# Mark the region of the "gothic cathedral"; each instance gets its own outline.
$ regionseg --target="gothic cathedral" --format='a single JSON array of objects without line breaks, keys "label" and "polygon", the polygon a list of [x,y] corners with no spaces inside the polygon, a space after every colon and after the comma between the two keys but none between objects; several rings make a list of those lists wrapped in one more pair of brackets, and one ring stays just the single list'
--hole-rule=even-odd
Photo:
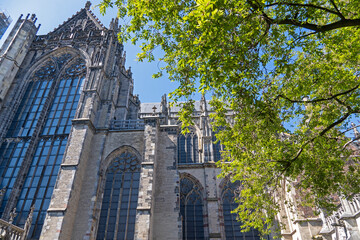
[{"label": "gothic cathedral", "polygon": [[[57,28],[46,35],[37,35],[36,19],[35,15],[19,18],[1,49],[0,68],[0,224],[0,237],[11,227],[12,239],[137,239],[176,240],[209,239],[260,240],[260,235],[254,230],[244,233],[240,231],[240,224],[231,212],[237,205],[234,199],[239,183],[217,177],[221,170],[215,166],[221,155],[221,144],[217,142],[209,124],[207,101],[203,98],[196,105],[194,120],[195,124],[186,135],[180,134],[180,124],[177,113],[179,109],[170,108],[164,95],[158,104],[140,103],[138,96],[133,95],[133,80],[131,70],[125,68],[125,53],[122,45],[117,41],[118,23],[116,19],[111,22],[109,28],[104,27],[90,10],[90,2],[82,9]],[[310,239],[322,229],[321,219],[310,220],[298,223],[288,223],[284,239]]]}]

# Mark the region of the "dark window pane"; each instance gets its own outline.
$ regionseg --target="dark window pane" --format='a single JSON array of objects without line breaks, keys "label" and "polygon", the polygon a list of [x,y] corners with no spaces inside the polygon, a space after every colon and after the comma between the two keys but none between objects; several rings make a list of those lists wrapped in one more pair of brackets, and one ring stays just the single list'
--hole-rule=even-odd
[{"label": "dark window pane", "polygon": [[182,217],[183,235],[183,240],[198,239],[203,239],[204,233],[203,213],[202,204],[202,200],[201,193],[198,186],[191,180],[187,178],[182,178],[180,182],[180,213]]},{"label": "dark window pane", "polygon": [[[117,232],[116,239],[134,239],[134,230],[136,211],[128,209],[135,209],[137,205],[138,191],[132,191],[132,188],[138,188],[140,175],[140,164],[135,155],[128,152],[124,152],[120,156],[116,157],[108,168],[106,175],[106,179],[100,218],[98,229],[97,239],[104,239],[104,235],[106,235],[106,239],[113,239],[115,232]],[[133,174],[134,171],[139,174]],[[131,196],[128,195],[131,191]]]},{"label": "dark window pane", "polygon": [[251,229],[250,231],[245,233],[241,232],[241,222],[236,220],[236,214],[231,212],[238,206],[235,200],[235,192],[240,186],[239,182],[231,183],[233,182],[228,182],[224,187],[222,191],[222,206],[223,208],[224,222],[226,239],[235,239],[252,240],[256,240],[260,239],[259,234],[255,229]]}]

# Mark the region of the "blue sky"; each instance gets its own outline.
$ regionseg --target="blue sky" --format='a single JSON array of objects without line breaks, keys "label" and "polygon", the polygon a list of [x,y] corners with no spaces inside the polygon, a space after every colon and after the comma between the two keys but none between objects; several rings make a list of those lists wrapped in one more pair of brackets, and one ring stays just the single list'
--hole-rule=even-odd
[{"label": "blue sky", "polygon": [[[9,13],[13,20],[12,24],[0,41],[1,46],[7,34],[21,14],[25,15],[28,13],[35,13],[38,19],[36,23],[41,25],[38,35],[46,34],[64,22],[79,10],[85,6],[86,0],[19,0],[0,0],[0,9],[5,10]],[[162,94],[170,92],[176,88],[177,83],[171,82],[165,76],[158,79],[153,79],[152,74],[156,73],[160,65],[162,64],[157,61],[151,63],[145,62],[136,62],[136,54],[141,50],[137,47],[130,44],[125,44],[125,48],[127,56],[126,67],[127,68],[131,66],[135,83],[134,94],[139,94],[141,102],[160,102]],[[98,8],[94,8],[94,6],[100,3],[100,0],[94,0],[90,9],[100,20],[107,28],[112,18],[116,17],[116,10],[109,10],[105,16],[102,16],[99,12]],[[118,23],[123,24],[122,19]]]}]

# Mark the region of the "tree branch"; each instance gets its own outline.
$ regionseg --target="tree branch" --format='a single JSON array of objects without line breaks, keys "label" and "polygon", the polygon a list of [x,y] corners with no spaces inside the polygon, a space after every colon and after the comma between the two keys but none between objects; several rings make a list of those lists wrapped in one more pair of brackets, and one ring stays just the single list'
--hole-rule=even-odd
[{"label": "tree branch", "polygon": [[[348,112],[339,119],[331,124],[322,131],[320,132],[319,136],[322,136],[327,132],[337,125],[341,123],[347,119],[353,112]],[[311,140],[313,140],[317,137],[315,137]]]},{"label": "tree branch", "polygon": [[317,32],[325,32],[333,30],[339,28],[354,26],[360,26],[360,19],[345,19],[343,15],[339,11],[336,6],[333,4],[337,11],[335,11],[322,7],[310,4],[283,3],[276,3],[268,5],[265,5],[265,7],[269,7],[273,5],[287,5],[307,7],[311,7],[325,11],[334,14],[338,15],[341,19],[341,20],[331,23],[324,25],[319,25],[300,21],[294,18],[278,19],[273,19],[268,16],[263,10],[260,3],[255,0],[248,0],[248,3],[253,7],[255,11],[260,11],[262,15],[265,19],[267,21],[271,24],[286,25],[291,25],[300,27],[308,29]]},{"label": "tree branch", "polygon": [[319,136],[316,136],[305,142],[300,148],[297,152],[295,156],[289,161],[286,161],[287,163],[286,167],[282,170],[281,174],[284,174],[290,167],[292,163],[296,161],[303,151],[306,146],[312,142],[318,137],[322,137],[327,132],[337,125],[341,123],[347,119],[352,113],[353,112],[347,112],[346,114],[339,119],[328,126],[317,135]]},{"label": "tree branch", "polygon": [[344,150],[348,145],[360,139],[360,136],[357,137],[349,141],[345,144],[344,145],[342,149]]},{"label": "tree branch", "polygon": [[352,108],[348,105],[347,105],[342,101],[336,97],[334,98],[335,100],[336,101],[341,105],[347,108],[349,112],[352,112]]},{"label": "tree branch", "polygon": [[338,14],[337,14],[340,18],[345,19],[345,18],[341,13],[333,0],[330,0],[331,3],[335,9]]},{"label": "tree branch", "polygon": [[356,125],[356,126],[350,128],[340,133],[339,135],[343,135],[345,133],[354,129],[358,127],[360,127],[360,125]]},{"label": "tree branch", "polygon": [[316,32],[310,32],[310,33],[303,35],[295,39],[294,42],[295,42],[301,39],[305,38],[309,36],[318,33]]},{"label": "tree branch", "polygon": [[324,25],[319,25],[306,22],[302,22],[297,20],[298,19],[273,19],[269,18],[268,20],[273,24],[284,25],[291,25],[296,26],[315,31],[316,32],[325,32],[340,28],[347,27],[356,26],[360,26],[360,19],[343,19],[336,22]]},{"label": "tree branch", "polygon": [[312,4],[300,4],[296,3],[282,2],[276,2],[271,4],[265,5],[265,8],[270,7],[277,5],[281,5],[292,6],[298,7],[313,8],[321,10],[337,15],[341,18],[343,18],[343,16],[340,12],[331,10],[323,7],[314,5]]},{"label": "tree branch", "polygon": [[314,103],[318,102],[327,101],[335,99],[340,96],[343,95],[347,94],[359,88],[360,84],[359,84],[355,86],[355,87],[343,92],[341,92],[332,96],[328,98],[320,98],[312,100],[293,100],[281,94],[280,94],[276,97],[275,98],[276,101],[278,98],[282,98],[289,101],[293,103]]}]

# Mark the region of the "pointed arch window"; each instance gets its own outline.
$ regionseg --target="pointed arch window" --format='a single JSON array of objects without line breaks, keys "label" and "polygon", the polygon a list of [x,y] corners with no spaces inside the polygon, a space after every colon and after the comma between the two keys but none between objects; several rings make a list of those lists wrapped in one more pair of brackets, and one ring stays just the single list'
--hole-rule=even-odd
[{"label": "pointed arch window", "polygon": [[185,135],[181,134],[178,137],[178,163],[180,164],[184,164],[199,163],[199,152],[198,141],[198,137],[194,130],[189,131],[191,132]]},{"label": "pointed arch window", "polygon": [[244,240],[261,240],[260,236],[257,230],[253,229],[248,232],[241,232],[241,222],[237,221],[237,217],[236,213],[232,213],[230,212],[237,208],[238,204],[235,200],[236,194],[240,186],[240,182],[238,181],[232,183],[229,180],[222,190],[222,204],[224,220],[225,231],[225,235],[227,240],[235,240],[239,239]]},{"label": "pointed arch window", "polygon": [[224,145],[222,145],[220,141],[217,141],[216,134],[217,133],[213,133],[212,135],[213,151],[213,156],[214,154],[213,158],[215,162],[216,162],[222,159],[221,152],[225,150]]},{"label": "pointed arch window", "polygon": [[41,135],[68,134],[69,134],[71,129],[71,120],[74,118],[78,102],[80,98],[80,94],[82,90],[82,86],[85,78],[86,71],[86,67],[85,63],[82,59],[78,58],[68,67],[66,68],[59,81],[56,92],[54,96],[54,99],[48,113],[48,115]]},{"label": "pointed arch window", "polygon": [[129,240],[134,239],[136,210],[138,198],[138,194],[140,174],[140,163],[137,157],[133,154],[126,151],[114,159],[108,168],[106,174],[106,179],[104,192],[101,209],[97,235],[98,240],[107,239],[119,239],[117,240],[125,239]]},{"label": "pointed arch window", "polygon": [[[23,228],[32,205],[34,206],[33,219],[28,235],[32,239],[38,239],[40,235],[53,190],[65,150],[72,123],[81,93],[81,86],[85,79],[86,69],[85,61],[68,53],[54,56],[33,72],[29,79],[20,103],[16,111],[6,135],[6,139],[0,147],[0,187],[6,189],[5,194],[1,197],[0,214],[3,215],[5,209],[9,204],[11,208],[16,207],[17,215],[13,223]],[[22,183],[16,203],[8,201],[17,183],[17,179]],[[25,165],[26,175],[22,179],[18,177],[20,171]],[[29,149],[32,136],[38,136],[33,144],[33,149]],[[25,159],[29,164],[24,165]]]},{"label": "pointed arch window", "polygon": [[204,239],[204,232],[203,209],[203,201],[201,192],[200,187],[196,184],[190,179],[185,177],[181,179],[180,184],[180,212],[182,219],[182,230],[183,240],[198,239],[196,240]]},{"label": "pointed arch window", "polygon": [[[16,207],[18,215],[14,221],[16,225],[23,226],[30,211],[31,206],[34,206],[33,221],[28,235],[33,238],[39,238],[45,218],[46,212],[49,206],[52,193],[60,167],[65,150],[72,123],[71,121],[74,117],[81,92],[80,88],[85,77],[86,70],[85,61],[78,57],[65,66],[65,69],[52,87],[56,86],[51,104],[47,110],[45,125],[42,129],[39,142],[37,144],[34,155],[17,203]],[[59,57],[57,63],[59,69],[69,58],[69,53]]]},{"label": "pointed arch window", "polygon": [[26,88],[25,93],[13,119],[9,129],[7,132],[6,137],[25,137],[30,136],[34,133],[35,127],[42,111],[45,103],[48,98],[48,95],[53,83],[54,75],[56,71],[56,67],[55,63],[51,60],[47,61],[43,66],[33,74],[31,80]]}]

